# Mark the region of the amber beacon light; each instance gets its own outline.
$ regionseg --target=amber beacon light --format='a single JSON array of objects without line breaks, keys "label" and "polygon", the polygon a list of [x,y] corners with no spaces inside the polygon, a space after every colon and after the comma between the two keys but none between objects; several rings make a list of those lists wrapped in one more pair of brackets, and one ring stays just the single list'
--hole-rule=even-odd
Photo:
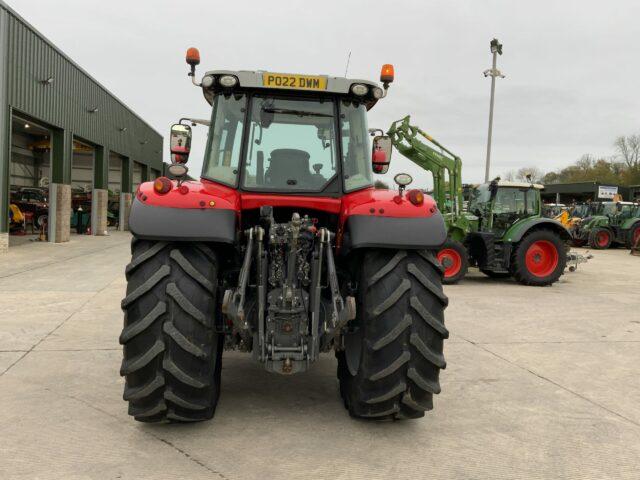
[{"label": "amber beacon light", "polygon": [[392,64],[384,64],[382,67],[380,77],[380,81],[385,84],[388,84],[393,82],[394,78],[394,68]]}]

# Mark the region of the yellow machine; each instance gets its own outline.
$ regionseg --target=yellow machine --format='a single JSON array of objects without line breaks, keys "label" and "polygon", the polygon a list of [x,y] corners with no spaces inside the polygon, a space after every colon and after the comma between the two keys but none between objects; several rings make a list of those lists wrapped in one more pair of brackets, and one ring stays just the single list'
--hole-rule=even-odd
[{"label": "yellow machine", "polygon": [[21,210],[20,209],[16,204],[10,204],[10,223],[13,225],[23,225],[24,223],[25,217]]},{"label": "yellow machine", "polygon": [[573,209],[563,210],[559,215],[553,218],[558,221],[568,230],[572,233],[575,229],[581,222],[583,218],[576,216],[572,216]]}]

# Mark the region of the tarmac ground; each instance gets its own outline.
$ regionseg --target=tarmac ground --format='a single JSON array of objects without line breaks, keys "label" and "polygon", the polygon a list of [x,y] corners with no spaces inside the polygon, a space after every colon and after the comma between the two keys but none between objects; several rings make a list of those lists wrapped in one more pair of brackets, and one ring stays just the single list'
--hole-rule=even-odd
[{"label": "tarmac ground", "polygon": [[441,374],[442,393],[435,399],[435,408],[421,420],[379,423],[350,419],[339,397],[334,356],[327,353],[308,373],[287,377],[267,373],[243,353],[224,352],[222,394],[214,420],[198,424],[149,425],[136,422],[128,415],[119,371],[122,354],[118,339],[124,318],[119,306],[126,287],[123,267],[129,262],[130,234],[114,231],[107,237],[75,236],[66,244],[23,242],[0,257],[0,479],[8,479],[354,479],[640,479],[640,259],[621,249],[593,252],[594,258],[549,288],[524,287],[509,280],[494,280],[473,272],[459,285],[445,287],[451,301],[445,319],[451,335],[444,348],[448,366]]}]

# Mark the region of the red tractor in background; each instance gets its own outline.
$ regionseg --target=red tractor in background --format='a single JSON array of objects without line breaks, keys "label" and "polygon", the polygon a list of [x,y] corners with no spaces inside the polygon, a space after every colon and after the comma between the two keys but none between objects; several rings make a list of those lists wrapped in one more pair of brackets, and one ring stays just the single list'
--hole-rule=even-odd
[{"label": "red tractor in background", "polygon": [[248,71],[211,70],[197,83],[194,70],[200,59],[196,48],[186,52],[193,83],[201,88],[213,111],[200,181],[185,181],[192,129],[185,123],[171,128],[171,151],[176,156],[169,170],[175,181],[164,176],[138,187],[128,222],[133,235],[131,263],[126,267],[127,293],[121,304],[126,316],[120,340],[125,350],[120,374],[126,377],[124,397],[129,403],[129,413],[141,422],[207,420],[213,416],[220,392],[222,350],[235,349],[247,352],[268,371],[287,375],[306,371],[323,352],[336,351],[341,396],[351,416],[381,419],[418,418],[432,407],[432,396],[440,392],[439,371],[445,367],[443,340],[448,337],[443,314],[447,301],[441,286],[442,268],[434,255],[447,237],[444,221],[433,199],[416,190],[405,190],[412,178],[404,174],[396,176],[397,191],[374,190],[372,173],[387,173],[392,143],[383,134],[374,138],[371,151],[366,114],[385,95],[394,75],[392,65],[382,67],[382,88],[373,82],[335,77]]}]

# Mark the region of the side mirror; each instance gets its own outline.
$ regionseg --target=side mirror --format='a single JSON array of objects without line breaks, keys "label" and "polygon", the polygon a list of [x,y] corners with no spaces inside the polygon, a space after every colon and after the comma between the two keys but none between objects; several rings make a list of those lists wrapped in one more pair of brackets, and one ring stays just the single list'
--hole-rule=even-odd
[{"label": "side mirror", "polygon": [[173,157],[174,163],[186,163],[188,159],[190,152],[192,133],[190,126],[181,124],[175,124],[171,126],[170,135],[170,151]]},{"label": "side mirror", "polygon": [[392,151],[392,144],[391,140],[388,136],[380,135],[373,138],[372,155],[372,162],[373,172],[377,174],[384,174],[388,172]]}]

